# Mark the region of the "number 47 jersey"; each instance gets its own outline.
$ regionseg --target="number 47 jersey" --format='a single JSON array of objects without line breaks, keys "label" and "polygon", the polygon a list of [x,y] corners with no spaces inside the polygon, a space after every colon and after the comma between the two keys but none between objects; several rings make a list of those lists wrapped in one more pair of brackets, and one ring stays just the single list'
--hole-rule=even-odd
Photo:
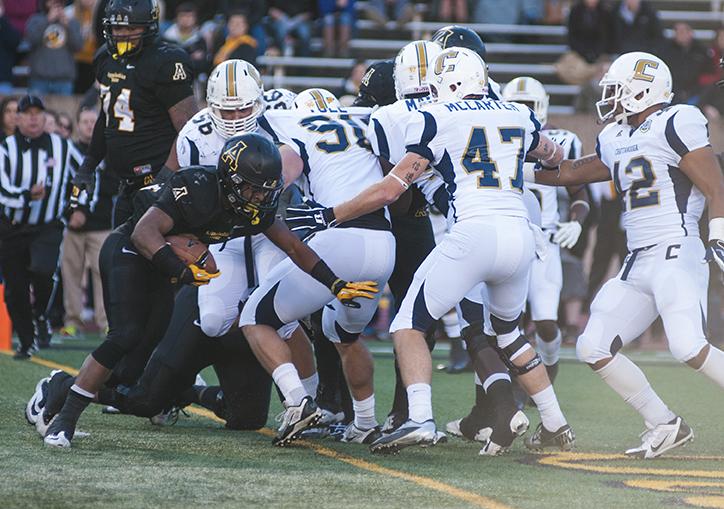
[{"label": "number 47 jersey", "polygon": [[531,110],[526,105],[488,99],[438,103],[427,105],[416,114],[406,128],[405,143],[407,152],[414,152],[429,160],[435,171],[442,177],[449,199],[448,222],[454,222],[477,217],[487,218],[502,215],[528,218],[528,212],[522,198],[524,184],[522,166],[528,151],[537,146],[541,127]]},{"label": "number 47 jersey", "polygon": [[598,136],[596,151],[603,163],[609,168],[614,185],[622,200],[623,210],[622,218],[629,250],[650,246],[671,238],[687,236],[699,236],[698,222],[704,209],[705,199],[702,194],[679,168],[680,161],[689,152],[709,145],[708,131],[706,119],[696,107],[685,105],[675,105],[663,109],[651,115],[636,129],[616,123],[608,125]]}]

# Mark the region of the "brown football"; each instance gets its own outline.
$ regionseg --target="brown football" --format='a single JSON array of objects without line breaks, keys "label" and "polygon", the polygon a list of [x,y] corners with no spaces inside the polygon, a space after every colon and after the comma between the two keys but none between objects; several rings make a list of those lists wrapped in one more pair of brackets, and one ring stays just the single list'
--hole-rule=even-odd
[{"label": "brown football", "polygon": [[165,238],[166,242],[170,245],[175,254],[187,265],[194,264],[210,273],[214,273],[218,270],[214,259],[207,246],[194,237],[187,235],[173,235]]}]

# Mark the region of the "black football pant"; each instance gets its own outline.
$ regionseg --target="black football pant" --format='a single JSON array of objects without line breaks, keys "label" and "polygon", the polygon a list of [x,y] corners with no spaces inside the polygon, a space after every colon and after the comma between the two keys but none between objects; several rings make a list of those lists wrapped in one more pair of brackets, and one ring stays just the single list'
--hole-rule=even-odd
[{"label": "black football pant", "polygon": [[185,286],[178,292],[171,321],[164,337],[154,352],[138,382],[130,388],[119,387],[112,395],[105,391],[100,397],[104,403],[113,405],[123,412],[143,417],[151,417],[173,406],[184,406],[192,402],[200,403],[190,390],[198,372],[212,364],[221,386],[205,389],[215,395],[212,405],[203,405],[211,408],[232,429],[259,429],[265,425],[268,418],[272,380],[264,368],[260,365],[240,330],[236,327],[222,337],[212,338],[205,335],[198,325],[199,316],[196,287]]},{"label": "black football pant", "polygon": [[173,288],[168,277],[160,273],[150,261],[137,252],[130,239],[131,225],[124,225],[111,233],[102,246],[99,257],[99,265],[103,287],[104,306],[108,318],[109,330],[106,341],[91,354],[100,364],[114,371],[109,384],[114,385],[120,383],[132,385],[140,376],[152,352],[163,336],[169,321],[173,307]]},{"label": "black football pant", "polygon": [[[388,283],[395,301],[395,312],[399,311],[402,302],[411,284],[416,271],[435,246],[435,240],[429,215],[419,216],[411,214],[395,217],[392,221],[392,229],[396,242],[396,257],[394,269]],[[396,376],[395,393],[391,413],[408,414],[408,403],[406,390],[402,380],[398,364],[395,359],[395,372]],[[435,323],[434,323],[424,336],[431,352],[435,345],[434,335]]]},{"label": "black football pant", "polygon": [[5,236],[0,243],[0,266],[3,274],[5,287],[5,299],[10,317],[23,349],[32,347],[34,336],[33,320],[45,315],[53,289],[53,276],[58,264],[60,246],[63,238],[63,227],[58,221],[50,224],[38,226],[24,226],[14,229]]}]

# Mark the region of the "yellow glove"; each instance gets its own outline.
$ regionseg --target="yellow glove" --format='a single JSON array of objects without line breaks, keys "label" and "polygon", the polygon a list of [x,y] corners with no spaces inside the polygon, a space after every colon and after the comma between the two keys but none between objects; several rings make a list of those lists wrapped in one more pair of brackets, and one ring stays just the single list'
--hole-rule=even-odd
[{"label": "yellow glove", "polygon": [[217,270],[216,272],[211,273],[200,267],[194,264],[189,264],[188,268],[193,278],[193,282],[190,283],[195,286],[202,286],[208,284],[211,280],[220,276],[221,272]]},{"label": "yellow glove", "polygon": [[360,304],[354,301],[355,298],[362,298],[373,299],[375,293],[378,293],[377,282],[373,281],[349,282],[339,279],[332,285],[331,291],[343,305],[352,308],[360,308]]}]

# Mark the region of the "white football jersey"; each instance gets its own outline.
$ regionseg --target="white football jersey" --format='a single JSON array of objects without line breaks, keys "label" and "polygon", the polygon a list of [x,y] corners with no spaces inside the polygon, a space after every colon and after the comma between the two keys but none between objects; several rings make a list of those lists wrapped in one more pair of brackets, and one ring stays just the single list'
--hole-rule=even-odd
[{"label": "white football jersey", "polygon": [[[558,188],[534,183],[526,183],[526,187],[531,190],[540,203],[542,218],[541,220],[543,229],[549,229],[556,228],[557,224],[560,219],[558,208]],[[582,149],[582,145],[581,141],[575,133],[562,129],[545,129],[540,132],[563,147],[566,159],[577,159],[581,157]]]},{"label": "white football jersey", "polygon": [[450,208],[447,220],[454,222],[475,217],[490,217],[496,214],[528,218],[528,213],[522,199],[523,185],[523,162],[528,151],[537,145],[541,128],[532,111],[526,105],[489,99],[433,103],[425,106],[413,116],[405,127],[405,151],[416,153],[431,161],[433,168],[443,179],[448,194]]},{"label": "white football jersey", "polygon": [[382,171],[377,158],[370,150],[364,134],[364,124],[358,122],[347,114],[316,114],[294,110],[273,110],[265,113],[264,118],[260,120],[260,127],[270,135],[276,143],[283,143],[293,149],[304,162],[303,176],[300,180],[306,197],[328,207],[333,207],[353,198],[362,190],[382,179]]},{"label": "white football jersey", "polygon": [[666,239],[687,236],[699,236],[698,222],[701,217],[705,203],[704,196],[678,167],[682,157],[691,151],[709,145],[707,121],[697,107],[686,105],[675,105],[663,109],[651,115],[636,129],[616,123],[606,126],[598,136],[596,151],[599,157],[609,169],[616,189],[622,199],[623,207],[622,223],[627,235],[627,243],[630,250],[659,243]]},{"label": "white football jersey", "polygon": [[[199,165],[216,166],[222,149],[227,139],[220,135],[214,128],[207,108],[203,108],[192,117],[183,127],[178,135],[176,146],[178,163],[181,168],[192,165]],[[269,138],[271,137],[262,130],[257,129],[256,133]]]}]

